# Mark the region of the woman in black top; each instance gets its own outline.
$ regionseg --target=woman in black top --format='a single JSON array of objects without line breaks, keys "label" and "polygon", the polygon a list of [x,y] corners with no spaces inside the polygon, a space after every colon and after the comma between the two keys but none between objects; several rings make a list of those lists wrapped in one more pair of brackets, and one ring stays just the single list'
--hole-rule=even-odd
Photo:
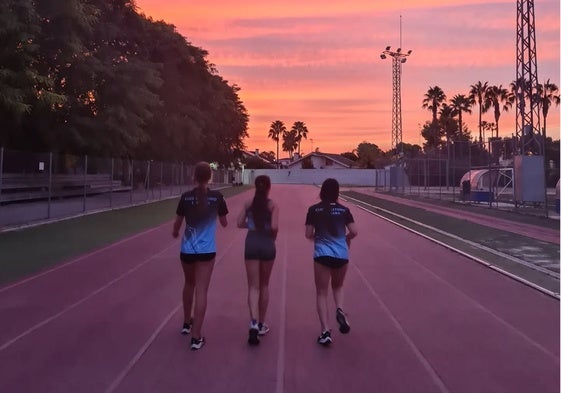
[{"label": "woman in black top", "polygon": [[[176,212],[176,219],[173,226],[172,236],[176,239],[179,235],[179,230],[185,220],[185,230],[182,238],[180,255],[185,281],[183,292],[184,324],[181,333],[186,334],[192,333],[191,340],[191,350],[198,350],[204,345],[205,341],[201,334],[202,327],[207,305],[207,294],[214,265],[216,252],[216,245],[215,236],[217,219],[223,227],[227,226],[227,218],[228,210],[224,198],[220,192],[207,189],[212,173],[209,163],[201,162],[195,166],[194,177],[197,187],[181,196]],[[194,313],[193,318],[190,317],[194,302]]]},{"label": "woman in black top", "polygon": [[248,304],[250,316],[250,325],[248,343],[253,346],[259,344],[259,337],[267,333],[269,329],[265,322],[269,296],[269,281],[276,253],[275,242],[278,230],[278,206],[268,198],[271,186],[270,177],[261,174],[255,178],[255,194],[253,199],[246,202],[238,217],[237,223],[239,228],[248,228],[245,244],[245,250],[244,254],[248,285]]},{"label": "woman in black top", "polygon": [[327,299],[330,283],[336,307],[336,319],[339,325],[340,332],[345,334],[349,332],[350,328],[346,315],[342,310],[343,296],[343,286],[348,265],[350,241],[357,235],[353,217],[348,208],[338,203],[339,187],[337,180],[330,178],[323,182],[320,193],[321,202],[312,206],[308,210],[305,224],[306,228],[305,233],[306,238],[314,240],[314,273],[316,289],[317,310],[322,330],[317,340],[319,344],[328,345],[332,342],[330,330],[328,324]]}]

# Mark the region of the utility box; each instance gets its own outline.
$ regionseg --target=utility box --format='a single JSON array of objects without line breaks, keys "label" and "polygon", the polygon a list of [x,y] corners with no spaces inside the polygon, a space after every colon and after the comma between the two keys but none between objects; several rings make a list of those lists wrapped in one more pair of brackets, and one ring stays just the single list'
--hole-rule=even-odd
[{"label": "utility box", "polygon": [[515,200],[518,202],[545,202],[545,189],[544,156],[514,156],[514,184]]}]

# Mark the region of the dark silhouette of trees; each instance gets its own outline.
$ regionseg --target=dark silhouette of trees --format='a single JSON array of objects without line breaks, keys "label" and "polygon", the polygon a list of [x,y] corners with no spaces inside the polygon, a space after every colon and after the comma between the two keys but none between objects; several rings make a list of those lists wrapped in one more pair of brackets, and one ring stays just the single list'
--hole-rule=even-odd
[{"label": "dark silhouette of trees", "polygon": [[133,0],[5,0],[0,3],[0,62],[3,68],[0,74],[0,144],[6,148],[33,150],[47,150],[66,153],[190,161],[202,159],[227,164],[235,153],[244,147],[243,140],[247,135],[248,114],[238,94],[240,87],[230,84],[219,75],[214,65],[208,62],[206,50],[194,46],[178,33],[174,26],[161,21],[156,22],[138,13]]}]

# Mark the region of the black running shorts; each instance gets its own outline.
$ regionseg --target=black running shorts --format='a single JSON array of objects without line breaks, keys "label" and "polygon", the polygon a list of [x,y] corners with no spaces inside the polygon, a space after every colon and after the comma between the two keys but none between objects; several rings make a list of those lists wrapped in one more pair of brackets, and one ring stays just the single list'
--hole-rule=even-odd
[{"label": "black running shorts", "polygon": [[326,256],[315,257],[314,260],[315,262],[327,267],[334,268],[340,268],[347,264],[348,263],[348,259],[335,258],[336,257]]},{"label": "black running shorts", "polygon": [[187,264],[191,264],[197,262],[203,262],[210,261],[214,259],[216,255],[216,253],[204,253],[192,254],[180,253],[180,259],[183,263]]}]

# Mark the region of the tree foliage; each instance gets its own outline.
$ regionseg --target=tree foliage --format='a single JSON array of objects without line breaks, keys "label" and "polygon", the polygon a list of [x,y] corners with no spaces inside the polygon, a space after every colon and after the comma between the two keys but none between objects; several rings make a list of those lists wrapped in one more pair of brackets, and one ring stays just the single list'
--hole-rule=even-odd
[{"label": "tree foliage", "polygon": [[235,152],[244,148],[243,138],[247,137],[248,113],[239,96],[240,87],[227,83],[207,60],[208,53],[203,49],[194,46],[178,33],[174,26],[148,18],[137,11],[133,0],[1,0],[0,5],[0,83],[0,119],[3,125],[0,135],[0,143],[7,148],[142,158],[191,161],[203,159],[227,164]]}]

